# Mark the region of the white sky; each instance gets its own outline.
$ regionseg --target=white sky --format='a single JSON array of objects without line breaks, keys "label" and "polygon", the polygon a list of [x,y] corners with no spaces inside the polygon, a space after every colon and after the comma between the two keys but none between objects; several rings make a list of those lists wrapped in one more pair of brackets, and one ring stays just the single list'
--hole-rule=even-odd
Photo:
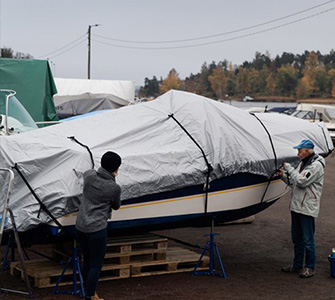
[{"label": "white sky", "polygon": [[[183,80],[188,75],[198,73],[203,63],[217,62],[226,59],[234,64],[240,64],[244,61],[250,61],[254,58],[256,50],[264,54],[268,50],[272,58],[285,52],[301,54],[305,51],[319,50],[323,54],[329,53],[331,49],[335,49],[334,31],[335,25],[335,1],[323,0],[316,1],[310,0],[193,0],[118,0],[0,0],[0,47],[11,47],[16,52],[28,53],[37,58],[45,59],[49,58],[54,76],[68,78],[87,78],[87,68],[88,54],[87,37],[88,25],[101,24],[101,26],[92,28],[91,79],[132,80],[138,85],[143,85],[145,77],[165,78],[171,68],[175,68]],[[135,44],[117,42],[105,38],[138,41],[153,41],[182,40],[226,33],[268,22],[323,4],[326,4],[300,14],[248,30],[190,42],[166,44]],[[103,44],[104,43],[136,47],[168,47],[218,42],[222,42],[196,47],[158,50],[129,49]],[[253,34],[264,30],[263,33]],[[272,30],[267,29],[280,26]]]}]

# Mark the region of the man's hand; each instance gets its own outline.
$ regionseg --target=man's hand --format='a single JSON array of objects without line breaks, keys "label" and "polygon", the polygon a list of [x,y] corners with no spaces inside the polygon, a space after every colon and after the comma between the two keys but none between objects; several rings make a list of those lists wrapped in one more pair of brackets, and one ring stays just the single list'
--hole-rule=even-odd
[{"label": "man's hand", "polygon": [[276,172],[277,175],[281,177],[283,177],[284,172],[284,168],[286,167],[288,163],[286,162],[284,162],[282,166],[282,168],[278,169]]},{"label": "man's hand", "polygon": [[284,172],[283,169],[278,169],[276,172],[277,175],[281,177],[283,177]]}]

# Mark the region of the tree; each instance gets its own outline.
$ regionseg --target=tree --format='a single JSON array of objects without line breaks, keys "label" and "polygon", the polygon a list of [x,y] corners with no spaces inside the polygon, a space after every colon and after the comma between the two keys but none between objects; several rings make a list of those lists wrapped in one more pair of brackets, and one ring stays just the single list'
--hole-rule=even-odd
[{"label": "tree", "polygon": [[226,93],[230,96],[235,95],[236,91],[236,83],[235,85],[236,78],[234,68],[231,62],[230,62],[228,66],[228,75],[226,89]]},{"label": "tree", "polygon": [[266,80],[266,93],[269,95],[273,95],[275,94],[276,86],[275,75],[274,73],[270,73],[267,77]]},{"label": "tree", "polygon": [[[234,65],[225,59],[217,63],[213,61],[211,64],[203,63],[199,72],[191,75],[184,80],[180,80],[176,71],[177,79],[172,87],[199,94],[210,98],[217,97],[221,97],[225,94],[238,96],[251,94],[292,96],[299,95],[299,97],[319,96],[328,97],[335,94],[335,80],[332,75],[335,69],[335,51],[331,50],[329,55],[323,55],[318,51],[306,51],[301,54],[295,54],[284,52],[272,59],[267,51],[265,54],[256,51],[255,57],[252,62],[244,61],[242,65]],[[162,80],[158,83],[154,77],[152,80],[146,79],[145,86],[141,91],[149,92],[150,94],[157,93],[157,85],[161,84],[163,90],[171,88],[172,80],[168,75],[163,85]],[[169,82],[169,88],[166,87]]]},{"label": "tree", "polygon": [[213,74],[209,76],[209,80],[212,89],[218,98],[218,99],[222,99],[222,97],[225,93],[227,82],[227,76],[226,76],[222,66],[220,65],[213,70]]},{"label": "tree", "polygon": [[265,65],[263,65],[263,67],[258,73],[258,83],[259,93],[267,93],[267,79],[270,73],[270,72],[269,68]]},{"label": "tree", "polygon": [[242,65],[239,69],[239,71],[236,77],[236,92],[241,95],[245,95],[249,93],[250,88],[249,87],[249,72],[248,68],[243,68]]},{"label": "tree", "polygon": [[298,98],[307,98],[311,94],[312,88],[310,85],[310,81],[309,80],[305,75],[300,81],[298,85],[296,94]]},{"label": "tree", "polygon": [[1,57],[4,58],[13,58],[14,56],[14,51],[10,48],[1,48]]},{"label": "tree", "polygon": [[247,88],[247,92],[248,94],[252,94],[254,95],[259,92],[260,88],[259,73],[259,71],[254,68],[253,68],[249,70],[248,81]]},{"label": "tree", "polygon": [[305,63],[305,66],[303,70],[303,75],[305,78],[305,80],[308,80],[308,84],[311,90],[310,89],[311,94],[315,96],[319,96],[321,92],[325,92],[327,83],[323,82],[323,81],[327,79],[327,74],[324,66],[322,62],[319,61],[319,59],[318,54],[313,51],[308,55],[308,56]]},{"label": "tree", "polygon": [[269,68],[271,65],[271,60],[268,55],[261,54],[260,52],[256,52],[255,55],[255,57],[252,63],[252,66],[257,70],[262,70],[264,66],[267,66]]},{"label": "tree", "polygon": [[162,80],[164,81],[159,85],[160,93],[164,93],[172,89],[174,89],[179,90],[181,86],[181,81],[177,72],[174,68],[172,69],[171,69],[166,79]]},{"label": "tree", "polygon": [[0,57],[5,58],[23,59],[32,59],[33,57],[32,55],[23,53],[21,52],[17,52],[15,53],[13,49],[5,47],[3,48],[1,48],[1,53]]},{"label": "tree", "polygon": [[211,85],[209,81],[209,77],[212,73],[214,68],[216,68],[216,65],[213,61],[209,68],[206,62],[202,65],[201,70],[201,71],[199,75],[199,82],[200,94],[207,97],[212,97],[213,95],[213,91],[211,87]]},{"label": "tree", "polygon": [[157,97],[159,94],[159,82],[155,76],[154,75],[152,80],[148,79],[150,78],[145,78],[145,82],[144,86],[140,91],[140,96],[149,97]]},{"label": "tree", "polygon": [[285,96],[290,96],[294,94],[297,87],[298,82],[297,73],[295,69],[289,64],[288,64],[279,68],[277,72],[276,81],[276,90],[280,95]]},{"label": "tree", "polygon": [[186,77],[184,81],[183,83],[182,81],[182,89],[188,92],[191,92],[197,94],[201,94],[200,84],[199,80],[200,76],[199,74],[195,75],[194,75],[191,73],[190,77]]},{"label": "tree", "polygon": [[323,96],[330,92],[328,86],[329,88],[329,78],[326,69],[323,67],[316,71],[314,78],[315,80],[314,85],[314,89],[315,95],[319,96]]},{"label": "tree", "polygon": [[328,70],[329,81],[330,83],[330,93],[332,97],[335,97],[335,68]]},{"label": "tree", "polygon": [[325,55],[324,60],[324,64],[328,66],[330,70],[331,69],[335,68],[335,53],[334,49],[332,49],[329,54],[330,55]]}]

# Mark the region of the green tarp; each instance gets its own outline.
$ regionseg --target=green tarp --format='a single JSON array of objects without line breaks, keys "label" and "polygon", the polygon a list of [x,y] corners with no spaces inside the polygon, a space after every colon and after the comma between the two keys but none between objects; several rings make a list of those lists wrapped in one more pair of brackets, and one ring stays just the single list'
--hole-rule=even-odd
[{"label": "green tarp", "polygon": [[49,65],[48,60],[36,60],[14,59],[0,58],[0,89],[8,89],[16,91],[16,96],[33,118],[35,122],[48,121],[57,121],[58,119],[53,100],[53,95],[57,93],[57,91]]}]

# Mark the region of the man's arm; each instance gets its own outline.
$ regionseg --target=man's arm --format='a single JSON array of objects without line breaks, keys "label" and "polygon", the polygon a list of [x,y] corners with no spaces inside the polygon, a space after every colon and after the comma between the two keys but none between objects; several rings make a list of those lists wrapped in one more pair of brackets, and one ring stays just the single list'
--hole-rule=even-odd
[{"label": "man's arm", "polygon": [[117,185],[115,190],[115,194],[111,203],[111,208],[114,210],[118,210],[120,208],[121,204],[121,199],[120,201],[121,195],[121,189],[119,185]]},{"label": "man's arm", "polygon": [[[283,170],[285,169],[283,168],[281,168],[276,171],[277,175],[281,177],[281,178],[287,185],[291,187],[292,185],[292,183],[289,178],[287,171]],[[284,163],[283,166],[284,167],[284,165],[287,163]]]},{"label": "man's arm", "polygon": [[321,164],[318,162],[313,162],[308,169],[305,170],[300,173],[295,169],[288,163],[284,165],[284,169],[288,174],[290,177],[290,181],[297,186],[301,188],[304,188],[308,186],[318,178],[321,174],[323,168]]}]

